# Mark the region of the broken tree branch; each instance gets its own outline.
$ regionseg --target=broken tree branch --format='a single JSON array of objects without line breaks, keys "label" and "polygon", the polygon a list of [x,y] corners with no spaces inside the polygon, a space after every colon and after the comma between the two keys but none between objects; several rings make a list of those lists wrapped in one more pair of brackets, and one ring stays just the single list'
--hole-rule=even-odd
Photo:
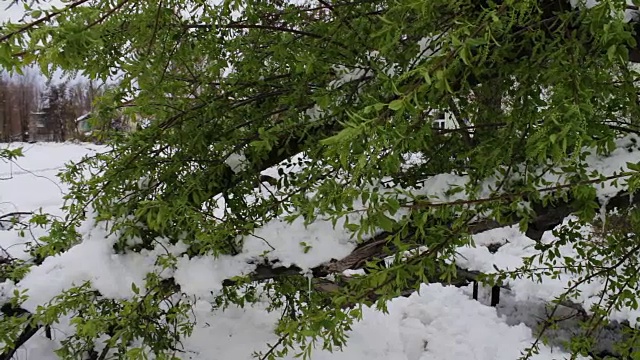
[{"label": "broken tree branch", "polygon": [[[348,255],[341,259],[325,263],[310,269],[314,278],[322,278],[332,274],[340,274],[347,270],[363,269],[367,262],[380,259],[390,255],[385,252],[389,239],[395,234],[388,232],[382,232],[359,245]],[[538,203],[533,204],[533,209],[537,215],[529,221],[528,228],[525,235],[533,240],[539,241],[543,233],[556,227],[568,216],[577,210],[570,198],[568,202],[560,202],[543,206]],[[248,276],[251,281],[262,281],[283,276],[300,275],[304,270],[296,266],[282,267],[260,264],[253,273]],[[511,226],[518,223],[521,219],[515,218],[510,221],[501,223],[491,219],[487,219],[470,224],[467,230],[467,234],[477,234],[500,227]],[[627,208],[635,205],[640,204],[640,196],[631,197],[628,192],[623,191],[608,200],[605,206],[607,210]],[[480,273],[466,270],[459,268],[459,276],[470,282],[476,281]],[[227,279],[223,281],[223,286],[231,286],[237,284],[236,280]],[[409,232],[407,239],[414,237],[415,232]]]}]

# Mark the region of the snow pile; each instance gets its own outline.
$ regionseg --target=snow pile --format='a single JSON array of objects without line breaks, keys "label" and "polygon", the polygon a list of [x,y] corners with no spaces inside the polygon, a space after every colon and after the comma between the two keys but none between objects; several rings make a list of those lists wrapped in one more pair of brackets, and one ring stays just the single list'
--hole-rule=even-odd
[{"label": "snow pile", "polygon": [[223,255],[215,259],[210,256],[199,256],[190,259],[186,256],[179,258],[174,276],[176,283],[180,285],[181,291],[188,295],[196,297],[200,299],[208,299],[220,293],[222,289],[222,282],[234,276],[248,274],[256,267],[244,261],[242,256],[238,257]]},{"label": "snow pile", "polygon": [[244,241],[243,251],[248,254],[256,255],[269,252],[268,258],[277,259],[279,265],[287,267],[295,264],[303,269],[308,269],[321,264],[333,258],[337,260],[343,258],[351,253],[356,246],[355,242],[351,238],[351,234],[343,228],[343,221],[339,221],[335,228],[330,221],[319,219],[305,227],[303,218],[298,218],[290,224],[282,220],[275,220],[268,223]]},{"label": "snow pile", "polygon": [[[459,248],[456,263],[463,268],[480,271],[487,274],[496,273],[495,267],[502,270],[514,270],[523,265],[523,258],[531,256],[539,252],[534,249],[536,242],[522,234],[515,226],[494,229],[474,236],[476,247],[469,247]],[[512,292],[514,301],[522,303],[541,303],[548,302],[565,293],[568,282],[578,279],[568,274],[562,274],[557,278],[552,278],[544,275],[542,284],[527,278],[508,280],[508,285]],[[591,306],[600,302],[602,292],[605,288],[605,283],[597,278],[589,282],[580,284],[577,288],[578,292],[576,297],[571,299],[588,312]],[[619,310],[612,309],[610,320],[629,321],[631,326],[636,326],[640,317],[640,309],[623,308]],[[562,257],[580,258],[579,254],[571,245],[567,244],[559,247],[559,252]],[[547,244],[557,240],[550,232],[545,232],[540,242]],[[502,244],[495,253],[491,253],[488,248],[488,244]],[[570,217],[560,226],[565,226]]]},{"label": "snow pile", "polygon": [[[510,326],[504,317],[499,317],[494,309],[471,299],[460,289],[434,284],[421,286],[420,294],[414,294],[407,298],[398,298],[389,303],[387,315],[370,308],[363,308],[363,320],[355,324],[350,334],[348,346],[342,351],[331,352],[316,350],[312,356],[313,360],[508,360],[517,359],[521,354],[535,339],[530,328],[522,324]],[[191,337],[183,341],[185,351],[180,358],[198,360],[221,359],[250,360],[254,352],[266,352],[277,339],[273,332],[273,326],[280,314],[265,312],[266,304],[258,304],[243,309],[231,307],[224,311],[211,311],[209,303],[200,300],[194,308],[194,318],[197,324]],[[41,332],[29,342],[19,354],[21,359],[58,360],[50,354],[55,341],[48,340]],[[534,360],[568,359],[567,353],[541,345],[540,354],[533,356]],[[295,360],[295,356],[289,355],[285,360]]]},{"label": "snow pile", "polygon": [[[399,298],[390,302],[387,315],[367,307],[363,314],[365,320],[355,325],[349,344],[343,353],[331,354],[318,354],[317,359],[391,359],[406,360],[455,359],[517,359],[523,349],[527,348],[534,340],[531,330],[524,325],[510,326],[506,324],[505,319],[497,316],[495,308],[488,307],[472,300],[459,289],[438,284],[430,284],[421,286],[419,294],[415,293],[407,298]],[[532,359],[553,359],[562,358],[565,354],[543,346],[538,356]]]},{"label": "snow pile", "polygon": [[85,226],[80,232],[84,235],[84,241],[66,252],[56,256],[46,258],[40,266],[35,267],[14,287],[19,290],[28,290],[29,299],[21,306],[32,313],[40,305],[45,305],[56,295],[63,291],[90,281],[93,287],[107,298],[122,299],[131,298],[134,294],[131,288],[131,284],[135,284],[139,289],[145,289],[145,277],[149,272],[161,273],[161,268],[155,265],[156,258],[168,251],[175,255],[182,253],[187,246],[164,244],[153,250],[144,250],[138,253],[114,254],[113,245],[116,239],[114,235],[108,237],[105,230],[100,227]]}]

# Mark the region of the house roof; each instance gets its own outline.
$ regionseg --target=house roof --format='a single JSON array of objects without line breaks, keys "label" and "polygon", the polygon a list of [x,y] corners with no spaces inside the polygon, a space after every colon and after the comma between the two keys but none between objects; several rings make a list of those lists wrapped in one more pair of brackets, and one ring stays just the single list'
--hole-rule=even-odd
[{"label": "house roof", "polygon": [[79,117],[74,121],[77,122],[83,121],[91,117],[91,113],[87,113]]}]

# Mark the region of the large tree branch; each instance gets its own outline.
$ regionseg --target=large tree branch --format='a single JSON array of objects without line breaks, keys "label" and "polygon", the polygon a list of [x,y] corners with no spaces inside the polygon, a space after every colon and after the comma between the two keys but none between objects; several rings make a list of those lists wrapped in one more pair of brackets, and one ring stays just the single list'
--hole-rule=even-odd
[{"label": "large tree branch", "polygon": [[[322,264],[311,269],[311,272],[315,278],[321,278],[331,274],[339,274],[347,270],[361,269],[370,261],[375,261],[390,255],[385,250],[391,237],[396,234],[388,232],[383,232],[361,244],[344,258]],[[543,206],[538,203],[532,205],[536,216],[529,221],[526,236],[536,241],[540,240],[544,232],[552,229],[559,225],[568,216],[578,210],[570,198],[568,202],[560,202]],[[260,264],[253,273],[248,276],[251,281],[262,281],[283,276],[299,275],[304,271],[296,266],[282,267]],[[470,224],[467,230],[468,234],[478,234],[493,229],[517,224],[522,219],[514,218],[507,222],[501,223],[491,219],[487,219]],[[606,210],[623,209],[640,204],[640,196],[631,197],[628,192],[624,191],[609,199],[605,205]],[[465,281],[469,282],[476,281],[479,273],[465,270],[459,268],[458,281]],[[237,284],[236,280],[227,279],[223,281],[223,286],[231,286]],[[409,240],[415,236],[415,232],[409,232],[405,240]]]}]

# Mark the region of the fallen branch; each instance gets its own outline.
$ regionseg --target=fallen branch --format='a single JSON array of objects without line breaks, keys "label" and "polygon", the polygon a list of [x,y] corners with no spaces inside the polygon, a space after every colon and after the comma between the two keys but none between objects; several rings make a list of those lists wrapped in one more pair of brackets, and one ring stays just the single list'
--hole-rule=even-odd
[{"label": "fallen branch", "polygon": [[[332,274],[340,274],[347,270],[361,269],[370,261],[374,261],[389,256],[385,249],[388,245],[389,239],[396,234],[388,232],[383,232],[362,243],[349,255],[341,259],[328,262],[312,268],[311,272],[313,276],[312,285],[316,291],[327,292],[338,291],[350,281],[343,278],[341,283],[330,281],[326,277]],[[565,218],[576,210],[570,201],[562,202],[544,207],[539,204],[534,204],[533,208],[537,215],[530,220],[526,235],[535,240],[539,240],[544,232],[552,229],[561,223]],[[305,271],[297,266],[284,267],[267,264],[259,264],[249,276],[249,281],[263,281],[284,276],[299,276]],[[480,272],[456,267],[456,277],[446,284],[457,286],[474,285],[473,297],[477,300],[479,279],[485,275]],[[11,360],[16,350],[26,343],[42,326],[34,325],[29,321],[16,341],[15,346],[5,349],[4,353],[0,354],[0,360]],[[511,219],[511,221],[501,223],[494,220],[483,220],[470,224],[466,230],[470,234],[477,234],[493,229],[517,224],[520,219]],[[606,202],[606,209],[611,210],[615,208],[627,208],[640,203],[640,196],[630,197],[628,192],[621,192]],[[27,312],[5,304],[0,310],[4,316],[32,316]],[[500,289],[509,289],[508,284],[499,284],[492,287],[492,293],[491,306],[499,304]],[[560,305],[573,309],[581,316],[586,316],[586,310],[580,305],[564,300]],[[233,279],[227,279],[222,282],[222,286],[229,286],[238,285],[240,281]],[[180,291],[179,287],[172,278],[164,280],[175,289],[173,291]],[[408,296],[414,292],[416,288],[412,288],[401,291],[400,296]],[[2,218],[11,216],[32,214],[27,212],[6,214]],[[408,232],[407,240],[415,236],[415,232]],[[439,279],[436,275],[433,279]],[[433,282],[443,282],[437,280]]]},{"label": "fallen branch", "polygon": [[[347,256],[338,260],[333,260],[310,269],[311,273],[315,279],[325,278],[332,274],[340,274],[347,270],[363,269],[368,262],[384,259],[390,255],[385,250],[389,241],[395,234],[387,232],[383,232],[364,242],[357,247]],[[537,215],[529,221],[526,236],[539,242],[543,233],[556,227],[568,216],[577,210],[570,198],[568,202],[560,202],[543,206],[539,203],[533,204],[533,209]],[[284,267],[268,264],[259,264],[255,270],[249,276],[249,281],[263,281],[284,276],[300,275],[305,271],[297,266]],[[521,219],[515,218],[510,221],[501,223],[494,220],[483,220],[470,224],[467,229],[468,234],[478,234],[489,230],[517,224]],[[631,197],[628,192],[621,192],[608,200],[605,206],[607,210],[626,208],[640,204],[640,196]],[[477,283],[481,273],[464,269],[458,267],[456,282],[462,286],[472,283]],[[492,306],[498,305],[500,295],[499,288],[504,286],[493,287]],[[238,284],[237,280],[227,279],[222,282],[223,286],[232,286]],[[337,284],[332,285],[323,280],[322,285],[324,289],[335,289]],[[415,236],[415,232],[410,231],[406,238],[407,240]]]}]

